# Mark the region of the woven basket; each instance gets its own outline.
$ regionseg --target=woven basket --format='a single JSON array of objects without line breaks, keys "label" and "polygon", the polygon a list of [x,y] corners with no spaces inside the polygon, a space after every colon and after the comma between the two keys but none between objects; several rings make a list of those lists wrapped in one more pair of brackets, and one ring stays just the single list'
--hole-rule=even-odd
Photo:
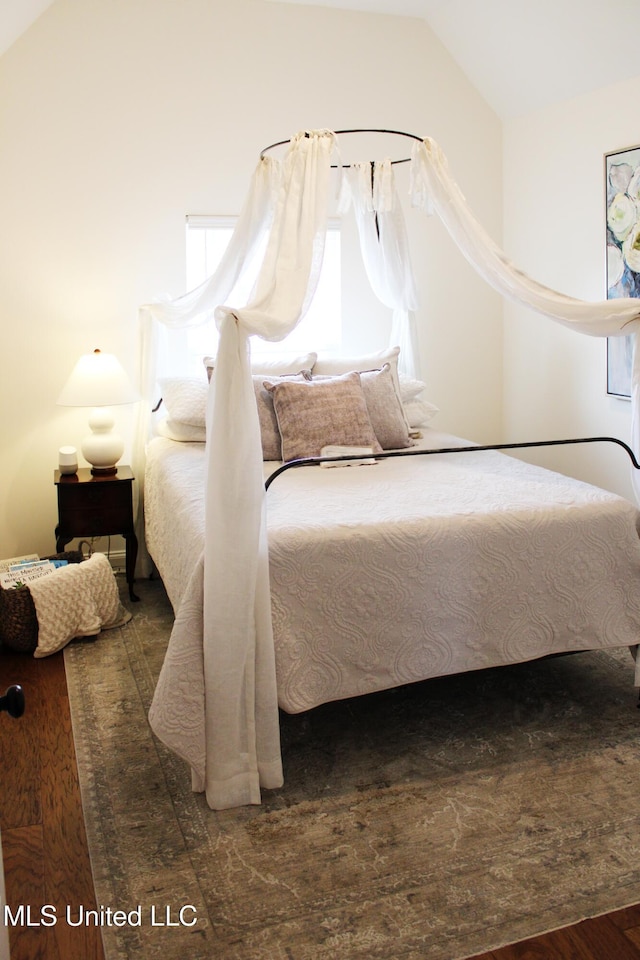
[{"label": "woven basket", "polygon": [[[19,653],[32,653],[36,650],[38,638],[38,622],[34,602],[28,586],[23,586],[6,590],[0,587],[0,644],[6,648]],[[42,559],[59,559],[66,560],[71,563],[80,563],[84,558],[81,551],[65,551]]]}]

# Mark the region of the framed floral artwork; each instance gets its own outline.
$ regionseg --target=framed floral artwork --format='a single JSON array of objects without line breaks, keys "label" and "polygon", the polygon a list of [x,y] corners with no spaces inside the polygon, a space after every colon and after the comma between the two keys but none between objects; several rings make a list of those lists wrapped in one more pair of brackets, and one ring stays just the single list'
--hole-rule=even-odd
[{"label": "framed floral artwork", "polygon": [[[605,154],[606,226],[606,277],[607,299],[640,296],[640,146]],[[632,337],[607,337],[607,394],[630,399],[631,388]]]}]

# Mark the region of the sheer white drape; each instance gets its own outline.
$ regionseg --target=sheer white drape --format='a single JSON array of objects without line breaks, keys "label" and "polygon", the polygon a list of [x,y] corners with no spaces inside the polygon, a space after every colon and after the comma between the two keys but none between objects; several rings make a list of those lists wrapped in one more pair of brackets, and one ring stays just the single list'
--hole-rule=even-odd
[{"label": "sheer white drape", "polygon": [[351,166],[347,178],[359,235],[361,251],[367,275],[373,291],[380,301],[393,310],[390,345],[400,345],[399,365],[401,370],[411,377],[419,378],[419,359],[414,311],[418,308],[418,298],[413,275],[405,221],[397,190],[391,161],[387,159],[373,164],[358,162]]},{"label": "sheer white drape", "polygon": [[143,305],[139,310],[141,341],[141,387],[146,403],[141,404],[137,423],[133,457],[134,472],[138,480],[139,495],[138,514],[136,524],[140,544],[139,563],[146,573],[152,568],[144,544],[144,526],[143,521],[145,449],[150,429],[152,407],[158,398],[155,394],[161,348],[166,349],[160,327],[179,328],[201,324],[214,317],[215,307],[226,302],[240,277],[244,274],[272,221],[281,174],[281,162],[269,157],[260,158],[252,176],[248,193],[231,239],[215,273],[193,290],[174,300],[165,300]]},{"label": "sheer white drape", "polygon": [[[247,307],[220,306],[226,298],[218,273],[192,294],[176,302],[151,308],[160,321],[184,322],[214,308],[220,336],[207,413],[207,485],[205,513],[205,550],[177,616],[149,720],[158,736],[191,764],[194,789],[205,790],[209,805],[215,809],[260,802],[260,786],[274,788],[282,783],[264,507],[264,492],[260,436],[249,358],[249,337],[255,335],[272,340],[283,339],[303,315],[317,283],[326,229],[328,183],[335,136],[326,130],[294,137],[281,169],[267,249],[252,301]],[[256,187],[255,220],[263,224],[272,182]],[[246,247],[238,243],[233,267],[246,261]]]},{"label": "sheer white drape", "polygon": [[[640,351],[637,346],[637,332],[640,326],[640,301],[636,298],[624,298],[590,302],[569,297],[540,284],[518,269],[488,235],[474,217],[462,193],[450,173],[445,155],[433,139],[427,138],[421,143],[416,143],[412,153],[412,188],[414,204],[430,212],[435,210],[464,256],[486,281],[505,297],[581,333],[599,337],[633,334],[632,409],[631,444],[637,456],[640,451]],[[640,502],[640,478],[637,470],[632,470],[632,478],[636,497]]]},{"label": "sheer white drape", "polygon": [[504,296],[583,333],[600,336],[632,333],[640,319],[640,302],[636,299],[624,299],[589,302],[569,297],[540,284],[517,268],[484,230],[472,214],[462,193],[450,174],[445,156],[434,140],[428,138],[414,146],[412,156],[412,188],[415,204],[430,212],[435,210],[464,256],[488,283]]}]

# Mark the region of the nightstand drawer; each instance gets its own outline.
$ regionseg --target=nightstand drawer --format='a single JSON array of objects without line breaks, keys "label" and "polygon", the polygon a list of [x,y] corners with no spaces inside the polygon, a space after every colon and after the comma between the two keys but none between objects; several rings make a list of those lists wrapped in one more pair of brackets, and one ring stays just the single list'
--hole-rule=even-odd
[{"label": "nightstand drawer", "polygon": [[108,486],[102,482],[94,485],[88,484],[80,486],[58,485],[58,506],[60,527],[67,531],[72,529],[82,535],[96,536],[103,534],[124,532],[133,529],[131,483],[120,482]]},{"label": "nightstand drawer", "polygon": [[127,532],[133,529],[130,514],[130,508],[119,509],[113,506],[109,508],[101,507],[90,507],[75,506],[71,512],[67,512],[63,507],[59,508],[59,528],[72,537],[81,536],[100,536]]}]

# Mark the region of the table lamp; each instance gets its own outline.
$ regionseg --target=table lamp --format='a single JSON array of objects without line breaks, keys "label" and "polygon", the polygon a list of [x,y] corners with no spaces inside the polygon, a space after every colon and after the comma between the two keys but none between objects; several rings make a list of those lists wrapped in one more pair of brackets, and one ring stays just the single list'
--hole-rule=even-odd
[{"label": "table lamp", "polygon": [[124,451],[124,443],[121,437],[113,431],[114,419],[110,406],[136,402],[140,398],[125,371],[115,356],[96,349],[92,353],[83,355],[77,362],[57,401],[58,405],[92,407],[89,423],[92,432],[82,441],[81,452],[91,466],[93,475],[114,475],[117,471],[117,464]]}]

